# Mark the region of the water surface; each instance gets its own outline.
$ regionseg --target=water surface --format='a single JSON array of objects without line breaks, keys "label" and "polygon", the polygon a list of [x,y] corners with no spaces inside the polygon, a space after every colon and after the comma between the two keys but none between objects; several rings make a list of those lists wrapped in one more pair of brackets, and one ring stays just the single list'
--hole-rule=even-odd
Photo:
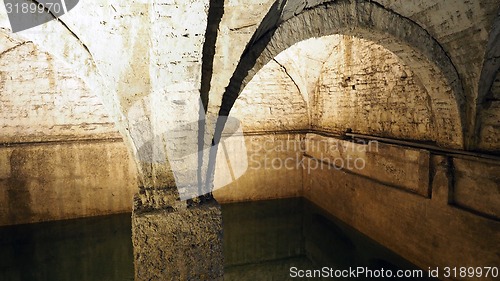
[{"label": "water surface", "polygon": [[[359,266],[374,269],[415,269],[417,268],[397,255],[327,214],[304,199],[283,199],[266,201],[226,204],[222,206],[224,231],[225,280],[297,280],[290,277],[292,267],[304,270],[320,269],[324,266],[339,269],[346,269]],[[0,227],[0,280],[13,281],[60,281],[114,281],[133,280],[133,257],[131,237],[131,223],[130,214],[4,227]],[[370,279],[312,278],[310,280],[368,280]],[[373,278],[373,280],[398,280],[398,278]],[[425,280],[405,278],[404,280]]]}]

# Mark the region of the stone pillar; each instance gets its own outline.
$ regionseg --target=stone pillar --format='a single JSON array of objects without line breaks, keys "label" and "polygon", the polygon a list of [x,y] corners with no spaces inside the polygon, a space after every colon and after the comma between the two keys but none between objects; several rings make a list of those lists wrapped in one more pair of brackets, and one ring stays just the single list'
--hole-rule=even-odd
[{"label": "stone pillar", "polygon": [[[174,206],[162,205],[163,199],[172,196],[171,189],[157,190],[143,190],[135,197],[134,210],[132,221],[135,274],[135,281],[150,280],[223,280],[222,220],[220,207],[217,202],[213,200],[188,206],[179,201]],[[156,208],[150,204],[142,205],[143,200],[158,205]],[[161,200],[154,203],[154,200]]]},{"label": "stone pillar", "polygon": [[201,75],[202,71],[204,36],[207,26],[209,0],[156,0],[150,2],[149,12],[150,28],[149,71],[150,91],[147,97],[135,102],[127,112],[128,120],[134,120],[130,130],[136,148],[141,175],[141,183],[140,192],[134,197],[134,208],[132,217],[135,275],[135,280],[218,280],[223,278],[222,232],[222,219],[219,204],[213,199],[181,201],[178,194],[200,185],[203,165],[200,161],[200,124],[199,120],[205,117],[200,101]]}]

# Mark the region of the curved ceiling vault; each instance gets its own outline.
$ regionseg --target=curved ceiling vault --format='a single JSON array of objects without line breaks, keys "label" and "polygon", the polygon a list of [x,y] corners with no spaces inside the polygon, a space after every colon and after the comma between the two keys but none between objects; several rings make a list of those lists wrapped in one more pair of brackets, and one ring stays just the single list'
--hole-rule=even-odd
[{"label": "curved ceiling vault", "polygon": [[344,0],[326,4],[302,11],[300,14],[281,23],[278,27],[267,32],[259,39],[253,42],[242,56],[237,68],[224,94],[219,115],[228,115],[235,101],[245,87],[260,69],[279,54],[293,45],[306,39],[338,34],[353,36],[373,42],[382,46],[399,57],[404,64],[409,66],[430,96],[435,110],[440,115],[435,118],[437,129],[447,136],[441,145],[456,148],[464,148],[463,127],[466,117],[463,110],[465,98],[461,82],[454,66],[440,45],[423,29],[415,23],[371,2],[361,2]]},{"label": "curved ceiling vault", "polygon": [[449,143],[460,136],[449,136],[447,131],[437,130],[437,109],[419,78],[400,58],[383,47],[370,41],[343,35],[332,35],[302,41],[282,52],[262,68],[246,86],[235,103],[230,116],[241,119],[245,132],[288,131],[313,129],[320,131],[327,131],[340,134],[350,129],[363,134],[369,134],[393,138]]},{"label": "curved ceiling vault", "polygon": [[115,126],[100,98],[94,92],[90,90],[85,82],[77,76],[72,67],[48,53],[40,50],[33,42],[23,41],[8,36],[4,33],[0,33],[0,73],[1,77],[0,86],[0,141],[5,143],[26,142],[42,142],[49,141],[112,138],[121,138]]}]

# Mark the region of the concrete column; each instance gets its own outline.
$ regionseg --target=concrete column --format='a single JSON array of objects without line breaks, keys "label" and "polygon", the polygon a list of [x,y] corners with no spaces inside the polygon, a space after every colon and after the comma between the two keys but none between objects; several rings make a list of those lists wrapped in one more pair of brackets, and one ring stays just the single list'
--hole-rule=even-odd
[{"label": "concrete column", "polygon": [[[134,206],[133,222],[132,220],[135,273],[135,280],[223,280],[223,271],[224,267],[222,241],[222,219],[220,207],[214,199],[203,204],[189,207],[182,206],[170,207],[160,210],[152,210],[139,205]],[[156,191],[155,197],[161,197],[161,192]],[[171,196],[166,193],[162,196]]]},{"label": "concrete column", "polygon": [[198,121],[205,116],[200,100],[200,94],[204,38],[207,26],[208,0],[157,0],[151,2],[149,10],[151,32],[149,59],[150,92],[148,96],[136,102],[128,112],[128,119],[135,122],[131,128],[131,135],[138,152],[142,179],[140,191],[135,197],[132,221],[136,280],[222,280],[223,272],[222,239],[222,220],[219,204],[214,200],[187,203],[179,199],[180,192],[186,198],[185,190],[197,190],[201,180],[198,173],[200,168],[198,146],[200,130]]}]

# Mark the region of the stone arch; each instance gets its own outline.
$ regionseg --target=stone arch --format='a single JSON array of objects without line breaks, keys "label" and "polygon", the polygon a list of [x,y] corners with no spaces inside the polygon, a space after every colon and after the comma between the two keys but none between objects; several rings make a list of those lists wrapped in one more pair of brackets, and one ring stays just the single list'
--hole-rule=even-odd
[{"label": "stone arch", "polygon": [[437,109],[449,116],[441,120],[440,129],[455,130],[457,137],[451,145],[456,148],[463,148],[463,129],[465,122],[464,108],[465,98],[461,81],[455,68],[450,59],[436,40],[425,30],[415,23],[372,2],[361,2],[349,0],[343,0],[323,4],[303,11],[299,14],[278,24],[277,28],[272,28],[259,39],[247,47],[236,69],[224,94],[219,114],[223,116],[228,115],[234,103],[245,86],[260,69],[277,55],[291,46],[306,39],[336,34],[350,35],[374,42],[386,48],[402,59],[407,65],[411,65],[413,70],[431,96],[441,107]]}]

